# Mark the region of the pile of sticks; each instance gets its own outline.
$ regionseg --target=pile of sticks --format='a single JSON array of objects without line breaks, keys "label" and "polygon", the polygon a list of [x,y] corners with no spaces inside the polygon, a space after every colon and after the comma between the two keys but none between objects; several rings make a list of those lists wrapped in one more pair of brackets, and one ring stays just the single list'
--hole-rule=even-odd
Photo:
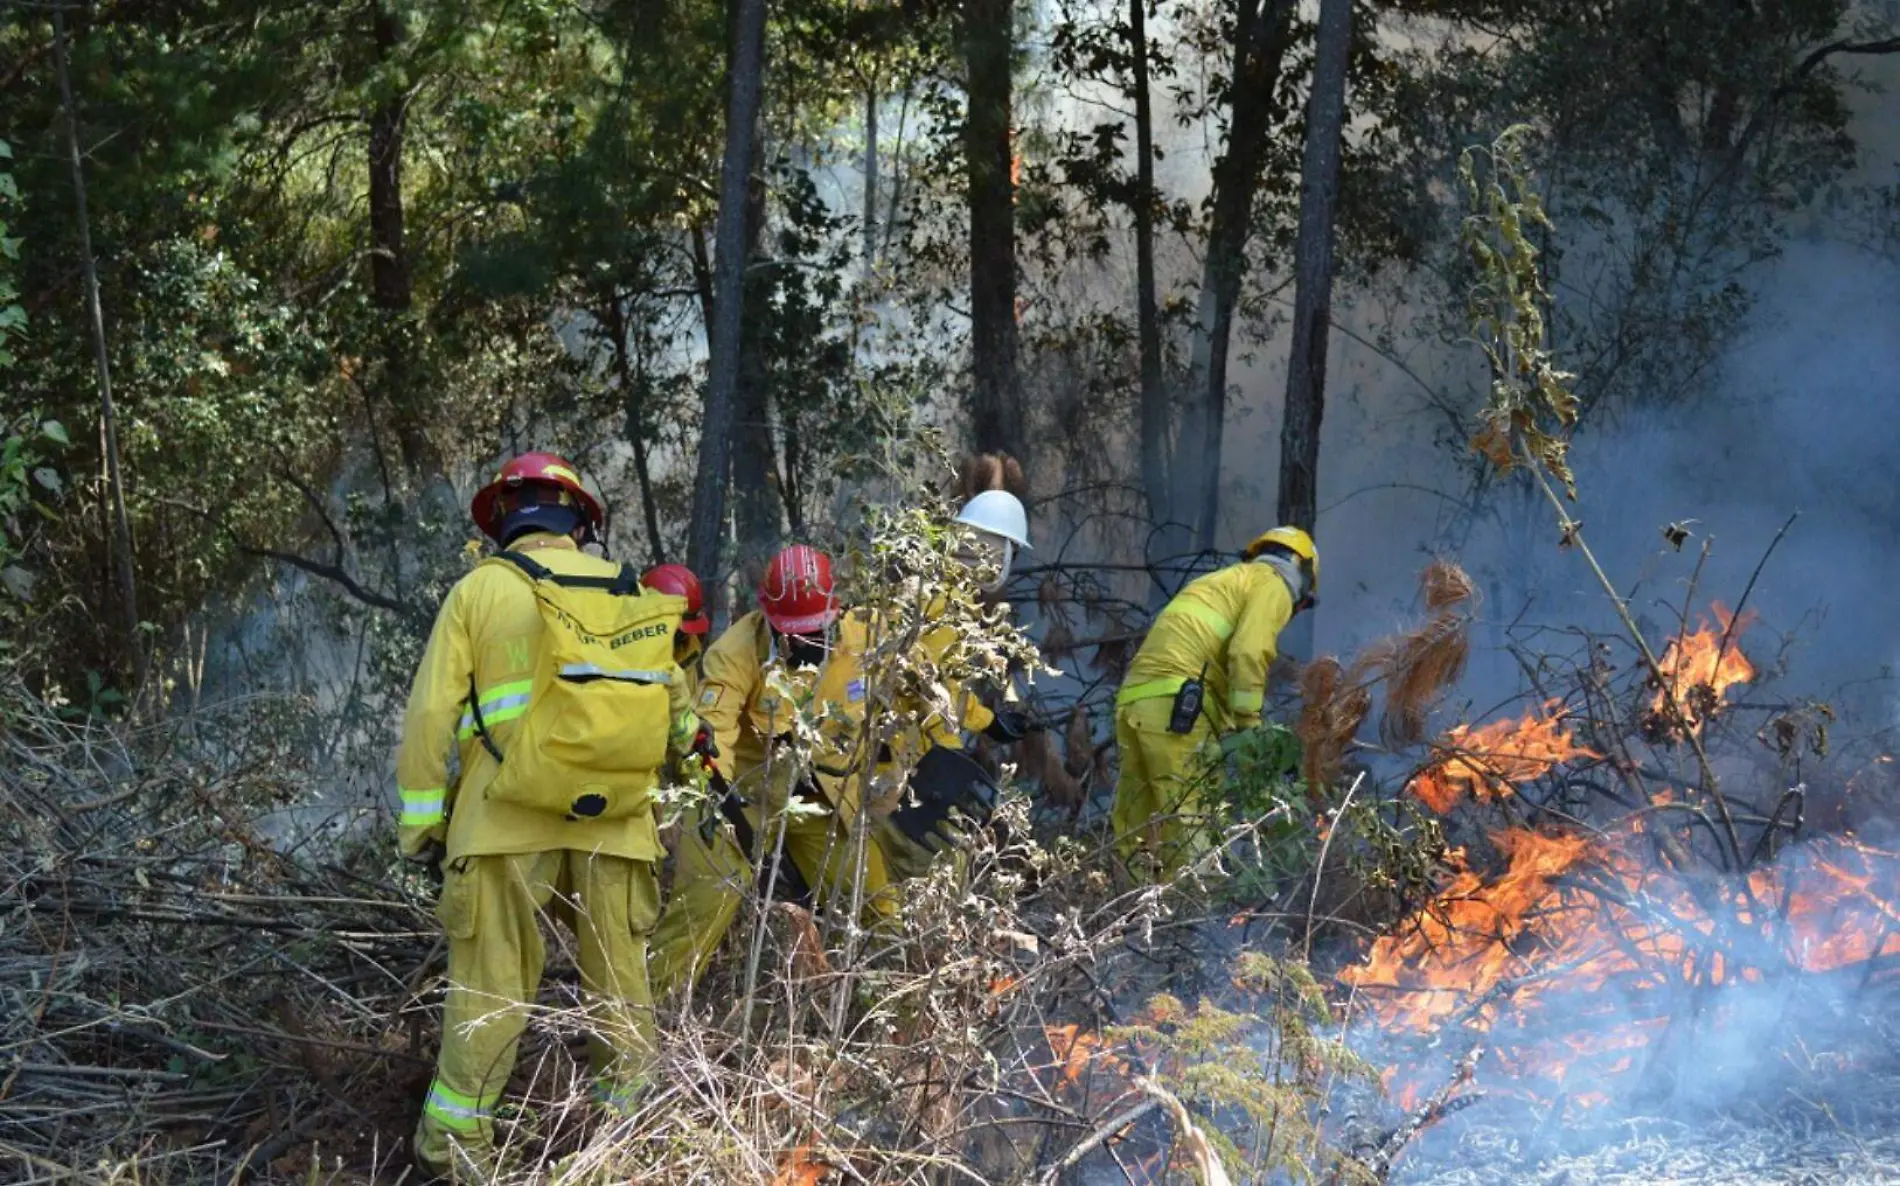
[{"label": "pile of sticks", "polygon": [[231,1182],[313,1142],[368,1141],[396,1151],[387,1120],[428,1073],[421,997],[441,965],[421,886],[391,884],[382,858],[368,852],[356,868],[325,844],[323,858],[305,857],[260,835],[253,823],[286,797],[267,731],[233,746],[234,735],[265,721],[226,718],[213,738],[197,734],[208,722],[175,722],[143,731],[73,722],[15,688],[0,688],[0,1163],[13,1181],[96,1180],[105,1166],[150,1181]]}]

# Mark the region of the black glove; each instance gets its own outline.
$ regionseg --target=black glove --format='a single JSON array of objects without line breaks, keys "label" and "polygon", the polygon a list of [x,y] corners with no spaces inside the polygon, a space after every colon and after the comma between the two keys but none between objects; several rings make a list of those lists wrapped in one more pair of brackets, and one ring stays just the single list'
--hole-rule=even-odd
[{"label": "black glove", "polygon": [[1040,725],[1025,711],[1005,708],[996,711],[992,722],[983,732],[984,737],[1001,744],[1010,744],[1021,740],[1031,732],[1041,731]]},{"label": "black glove", "polygon": [[711,766],[720,753],[712,732],[706,725],[700,724],[687,751],[688,756],[695,756],[704,759],[706,764]]}]

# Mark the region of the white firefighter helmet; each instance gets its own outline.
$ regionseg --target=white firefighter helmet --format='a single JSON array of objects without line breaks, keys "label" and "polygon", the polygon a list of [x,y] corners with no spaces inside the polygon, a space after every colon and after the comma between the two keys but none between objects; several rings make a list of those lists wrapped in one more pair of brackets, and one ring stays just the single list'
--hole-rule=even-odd
[{"label": "white firefighter helmet", "polygon": [[1016,496],[1004,490],[989,490],[978,494],[965,503],[954,520],[984,533],[996,536],[1025,551],[1033,550],[1029,541],[1026,509]]}]

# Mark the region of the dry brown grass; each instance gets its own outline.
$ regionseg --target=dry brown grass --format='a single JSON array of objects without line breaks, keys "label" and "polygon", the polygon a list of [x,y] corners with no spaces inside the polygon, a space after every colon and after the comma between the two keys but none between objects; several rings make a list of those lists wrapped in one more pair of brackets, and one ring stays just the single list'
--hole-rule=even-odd
[{"label": "dry brown grass", "polygon": [[1345,752],[1372,710],[1374,686],[1383,687],[1384,700],[1379,735],[1386,746],[1397,749],[1425,740],[1430,712],[1444,692],[1463,675],[1469,652],[1469,625],[1477,604],[1477,591],[1468,574],[1454,562],[1442,558],[1433,560],[1420,576],[1420,589],[1427,616],[1418,627],[1377,640],[1360,651],[1348,668],[1335,658],[1323,657],[1307,665],[1300,675],[1301,711],[1295,728],[1303,747],[1303,776],[1311,787],[1331,786],[1340,778]]}]

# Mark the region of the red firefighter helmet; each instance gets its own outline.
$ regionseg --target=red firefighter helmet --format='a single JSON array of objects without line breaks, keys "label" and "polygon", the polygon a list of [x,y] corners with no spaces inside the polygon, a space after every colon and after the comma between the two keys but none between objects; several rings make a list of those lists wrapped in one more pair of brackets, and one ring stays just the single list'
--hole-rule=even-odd
[{"label": "red firefighter helmet", "polygon": [[501,505],[501,494],[529,485],[545,485],[565,491],[596,532],[600,529],[605,516],[601,504],[582,484],[578,470],[564,458],[551,452],[529,452],[513,458],[502,465],[494,480],[476,493],[470,507],[471,516],[478,527],[492,539],[498,539],[505,513]]},{"label": "red firefighter helmet", "polygon": [[662,564],[649,569],[641,576],[641,584],[656,591],[684,598],[687,603],[687,611],[678,628],[684,633],[696,635],[707,633],[711,624],[703,611],[703,595],[701,586],[696,576],[688,567],[678,564]]},{"label": "red firefighter helmet", "polygon": [[831,560],[823,551],[804,545],[794,545],[781,550],[768,565],[759,590],[760,609],[770,625],[781,634],[796,635],[817,633],[830,625],[840,614],[835,600]]}]

